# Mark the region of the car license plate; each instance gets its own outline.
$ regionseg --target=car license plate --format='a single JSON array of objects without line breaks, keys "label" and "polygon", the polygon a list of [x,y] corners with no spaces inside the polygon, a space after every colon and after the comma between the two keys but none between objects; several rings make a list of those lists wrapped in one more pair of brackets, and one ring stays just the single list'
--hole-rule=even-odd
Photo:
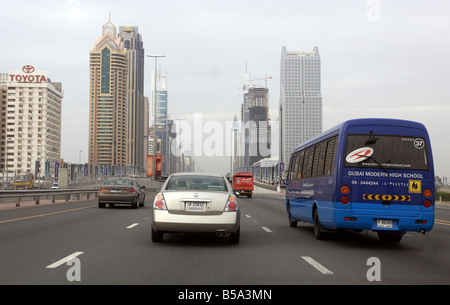
[{"label": "car license plate", "polygon": [[203,202],[186,202],[186,210],[189,211],[204,211],[205,209],[205,203]]},{"label": "car license plate", "polygon": [[122,191],[123,190],[112,189],[111,188],[110,193],[121,193]]},{"label": "car license plate", "polygon": [[378,219],[377,222],[377,227],[380,228],[393,228],[393,220],[383,219]]}]

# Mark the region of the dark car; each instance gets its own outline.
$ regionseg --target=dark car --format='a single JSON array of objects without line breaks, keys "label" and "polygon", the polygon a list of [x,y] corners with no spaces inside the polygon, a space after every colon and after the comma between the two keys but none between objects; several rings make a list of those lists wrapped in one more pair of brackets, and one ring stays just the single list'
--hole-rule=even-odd
[{"label": "dark car", "polygon": [[145,194],[144,190],[145,186],[141,186],[136,179],[132,178],[127,178],[120,177],[116,178],[108,178],[100,188],[98,192],[98,204],[99,208],[104,208],[108,204],[113,207],[116,204],[130,204],[134,208],[143,207],[145,199]]}]

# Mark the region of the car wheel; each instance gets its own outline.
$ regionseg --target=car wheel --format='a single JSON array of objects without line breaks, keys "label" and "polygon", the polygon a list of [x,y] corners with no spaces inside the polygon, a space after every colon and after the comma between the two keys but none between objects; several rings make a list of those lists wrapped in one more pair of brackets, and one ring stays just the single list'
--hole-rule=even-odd
[{"label": "car wheel", "polygon": [[145,201],[145,194],[142,199],[142,200],[139,205],[140,207],[144,207]]},{"label": "car wheel", "polygon": [[106,204],[99,201],[98,203],[98,207],[101,208],[105,208],[106,206]]},{"label": "car wheel", "polygon": [[131,208],[137,209],[139,205],[138,200],[139,199],[134,198],[131,205],[133,207]]},{"label": "car wheel", "polygon": [[152,242],[156,243],[157,242],[161,242],[163,241],[163,237],[164,233],[159,231],[154,230],[152,226],[151,230]]}]

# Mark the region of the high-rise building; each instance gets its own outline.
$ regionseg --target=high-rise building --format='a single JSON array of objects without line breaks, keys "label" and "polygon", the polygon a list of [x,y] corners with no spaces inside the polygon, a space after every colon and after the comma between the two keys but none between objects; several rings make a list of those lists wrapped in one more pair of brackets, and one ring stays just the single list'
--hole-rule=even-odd
[{"label": "high-rise building", "polygon": [[127,165],[127,147],[129,144],[127,138],[127,129],[128,125],[127,118],[127,80],[128,70],[127,51],[121,38],[117,36],[116,27],[109,21],[102,27],[102,35],[98,39],[90,53],[90,89],[89,96],[90,100],[89,137],[89,161],[90,165]]},{"label": "high-rise building", "polygon": [[36,178],[51,179],[55,177],[55,163],[60,163],[61,153],[61,122],[63,91],[61,82],[52,82],[45,71],[36,70],[34,66],[26,65],[20,70],[0,74],[0,103],[1,107],[0,114],[1,121],[0,132],[0,168],[3,175],[10,180],[15,175],[23,175],[29,173],[36,175]]},{"label": "high-rise building", "polygon": [[[156,107],[152,106],[152,111],[156,110],[156,114],[153,114],[153,125],[156,122],[157,129],[156,134],[157,141],[156,142],[156,154],[161,156],[161,173],[167,175],[169,170],[168,165],[170,147],[169,144],[169,133],[170,131],[168,127],[168,77],[167,73],[164,73],[158,70],[156,80]],[[153,71],[151,79],[152,89],[152,99],[154,99],[155,71]]]},{"label": "high-rise building", "polygon": [[143,161],[142,161],[145,167],[147,166],[147,157],[149,153],[148,147],[149,145],[149,114],[150,116],[149,102],[148,97],[144,96],[144,128],[143,155]]},{"label": "high-rise building", "polygon": [[262,159],[270,156],[270,129],[268,105],[268,89],[259,87],[250,87],[244,95],[243,118],[244,116],[243,124],[243,128],[245,139],[245,147],[244,166],[251,166]]},{"label": "high-rise building", "polygon": [[297,145],[322,132],[322,107],[321,84],[321,62],[318,47],[314,47],[312,52],[298,51],[287,51],[286,47],[282,47],[280,73],[280,112],[279,116],[280,124],[280,160],[286,167],[293,150]]},{"label": "high-rise building", "polygon": [[[119,29],[119,36],[122,40],[124,46],[127,50],[128,63],[127,112],[127,121],[128,125],[127,134],[127,164],[133,166],[140,168],[145,168],[144,159],[144,133],[148,126],[145,125],[144,120],[145,113],[144,108],[144,59],[145,57],[142,38],[138,31],[138,27],[133,27],[121,26]],[[145,154],[145,161],[147,156]]]}]

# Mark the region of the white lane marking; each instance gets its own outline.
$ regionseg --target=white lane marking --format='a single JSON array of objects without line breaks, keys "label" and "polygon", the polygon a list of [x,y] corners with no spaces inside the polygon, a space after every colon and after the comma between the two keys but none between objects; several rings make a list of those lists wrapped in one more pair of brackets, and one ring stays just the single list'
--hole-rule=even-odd
[{"label": "white lane marking", "polygon": [[252,218],[253,217],[247,214],[244,215],[248,218]]},{"label": "white lane marking", "polygon": [[72,259],[84,253],[85,252],[76,252],[72,254],[71,254],[60,260],[52,264],[47,266],[46,268],[55,268],[65,263],[66,263]]},{"label": "white lane marking", "polygon": [[262,229],[269,233],[272,233],[273,231],[266,227],[261,227]]},{"label": "white lane marking", "polygon": [[308,256],[302,256],[302,258],[319,271],[323,274],[333,274],[333,272],[332,272],[316,261],[312,258]]},{"label": "white lane marking", "polygon": [[130,229],[138,225],[139,225],[139,223],[135,223],[131,225],[130,225],[127,227],[125,228]]}]

